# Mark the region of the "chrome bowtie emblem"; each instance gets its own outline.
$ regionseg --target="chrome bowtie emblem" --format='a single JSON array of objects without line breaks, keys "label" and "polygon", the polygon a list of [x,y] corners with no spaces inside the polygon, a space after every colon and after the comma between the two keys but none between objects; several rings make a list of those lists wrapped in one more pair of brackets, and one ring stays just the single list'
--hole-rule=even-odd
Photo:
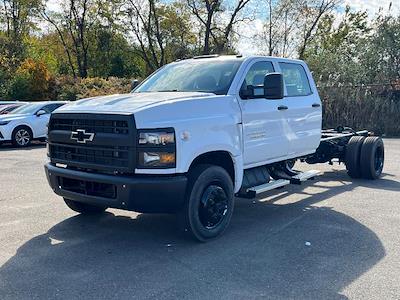
[{"label": "chrome bowtie emblem", "polygon": [[72,140],[76,140],[79,143],[84,143],[93,141],[93,139],[95,135],[94,133],[88,133],[83,129],[77,129],[77,130],[72,132],[70,137]]}]

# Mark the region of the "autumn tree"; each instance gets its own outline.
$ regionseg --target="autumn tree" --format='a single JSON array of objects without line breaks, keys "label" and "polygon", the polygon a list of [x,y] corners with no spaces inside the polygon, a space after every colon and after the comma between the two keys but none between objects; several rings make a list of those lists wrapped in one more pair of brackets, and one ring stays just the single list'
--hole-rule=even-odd
[{"label": "autumn tree", "polygon": [[65,3],[63,3],[61,12],[50,12],[44,9],[41,12],[42,17],[52,25],[58,34],[67,56],[72,73],[75,78],[78,75],[84,78],[88,76],[88,69],[89,45],[90,47],[89,36],[91,31],[96,21],[98,15],[97,10],[97,3],[93,0],[69,0]]}]

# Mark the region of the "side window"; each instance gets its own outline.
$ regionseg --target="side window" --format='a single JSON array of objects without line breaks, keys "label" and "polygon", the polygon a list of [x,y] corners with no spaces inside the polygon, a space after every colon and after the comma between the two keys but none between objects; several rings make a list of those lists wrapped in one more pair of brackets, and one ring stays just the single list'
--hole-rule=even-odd
[{"label": "side window", "polygon": [[42,109],[46,111],[48,113],[54,112],[53,111],[63,105],[61,104],[51,104],[44,106]]},{"label": "side window", "polygon": [[50,109],[50,112],[52,112],[63,105],[64,104],[53,104]]},{"label": "side window", "polygon": [[46,111],[47,114],[51,112],[50,109],[51,105],[47,105],[43,106],[40,110],[42,110]]},{"label": "side window", "polygon": [[308,78],[304,69],[302,65],[294,63],[279,63],[281,69],[283,74],[284,82],[287,92],[287,96],[306,96],[312,94],[312,93]]},{"label": "side window", "polygon": [[264,94],[264,88],[263,90],[264,82],[264,78],[268,73],[272,73],[274,72],[274,68],[272,62],[269,62],[263,61],[261,62],[257,62],[253,64],[246,75],[245,79],[242,85],[241,90],[245,90],[250,86],[254,88],[254,95],[259,96]]}]

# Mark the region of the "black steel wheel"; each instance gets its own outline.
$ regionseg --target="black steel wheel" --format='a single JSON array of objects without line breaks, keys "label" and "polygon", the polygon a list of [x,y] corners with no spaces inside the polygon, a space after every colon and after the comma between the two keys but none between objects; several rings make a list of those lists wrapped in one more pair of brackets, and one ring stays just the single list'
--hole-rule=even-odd
[{"label": "black steel wheel", "polygon": [[184,232],[199,241],[204,242],[217,237],[223,233],[229,225],[234,206],[233,191],[233,182],[226,170],[219,166],[205,165],[199,165],[189,172],[189,177],[188,188],[184,207],[180,213],[180,219]]},{"label": "black steel wheel", "polygon": [[345,163],[348,175],[352,178],[361,178],[360,159],[361,150],[365,137],[363,136],[353,136],[351,138],[346,146],[345,155]]},{"label": "black steel wheel", "polygon": [[108,207],[92,205],[64,198],[64,201],[69,208],[74,211],[83,214],[96,214],[103,213],[107,208]]},{"label": "black steel wheel", "polygon": [[33,136],[31,129],[25,126],[21,126],[14,129],[14,130],[12,134],[12,144],[17,147],[25,147],[29,146],[32,140]]},{"label": "black steel wheel", "polygon": [[368,179],[376,179],[380,177],[382,173],[384,164],[384,147],[383,140],[379,137],[367,137],[364,141],[361,151],[360,161],[361,173],[363,178]]}]

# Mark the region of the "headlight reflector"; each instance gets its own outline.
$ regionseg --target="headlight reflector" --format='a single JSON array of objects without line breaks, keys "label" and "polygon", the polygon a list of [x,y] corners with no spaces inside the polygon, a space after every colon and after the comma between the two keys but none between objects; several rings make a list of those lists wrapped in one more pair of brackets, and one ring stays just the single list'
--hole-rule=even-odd
[{"label": "headlight reflector", "polygon": [[139,145],[157,146],[161,146],[172,145],[175,143],[175,137],[173,132],[165,132],[159,131],[161,132],[141,132],[139,135]]}]

